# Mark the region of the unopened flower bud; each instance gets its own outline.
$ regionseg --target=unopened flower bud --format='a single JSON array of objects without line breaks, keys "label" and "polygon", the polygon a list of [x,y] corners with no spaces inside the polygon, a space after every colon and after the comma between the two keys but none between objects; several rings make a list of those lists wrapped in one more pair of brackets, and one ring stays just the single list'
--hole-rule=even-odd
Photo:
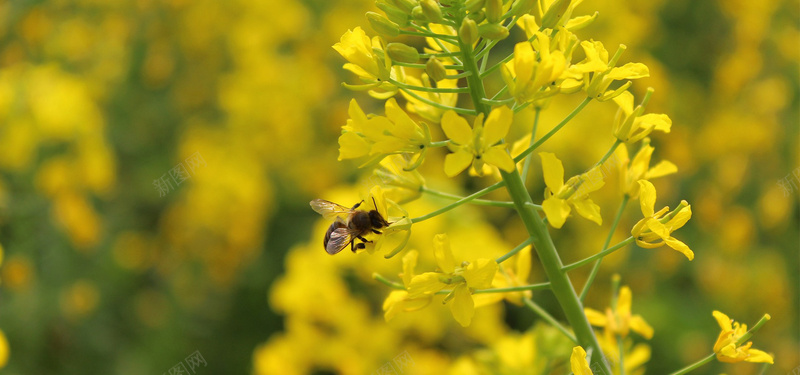
[{"label": "unopened flower bud", "polygon": [[439,5],[436,1],[432,0],[421,0],[420,3],[423,12],[428,21],[436,23],[441,23],[443,20],[441,9]]},{"label": "unopened flower bud", "polygon": [[379,2],[375,5],[384,12],[389,20],[399,25],[406,26],[408,23],[409,18],[409,14],[397,7],[391,4],[384,2]]},{"label": "unopened flower bud", "polygon": [[548,28],[553,29],[557,26],[564,16],[570,5],[571,0],[555,0],[550,6],[542,18],[542,28]]},{"label": "unopened flower bud", "polygon": [[388,43],[386,50],[391,60],[396,61],[408,63],[416,63],[420,57],[419,53],[417,49],[402,43]]},{"label": "unopened flower bud", "polygon": [[415,7],[414,7],[411,14],[414,19],[418,21],[424,22],[428,22],[428,20],[426,16],[423,11],[422,7],[419,5]]},{"label": "unopened flower bud", "polygon": [[470,12],[475,12],[482,9],[484,5],[485,0],[467,0],[464,5],[466,9]]},{"label": "unopened flower bud", "polygon": [[445,79],[447,73],[444,64],[440,60],[435,57],[431,57],[426,64],[426,72],[430,78],[437,82]]},{"label": "unopened flower bud", "polygon": [[509,32],[507,28],[499,24],[495,23],[490,23],[478,26],[479,35],[484,38],[492,40],[500,40],[504,39],[509,36]]},{"label": "unopened flower bud", "polygon": [[394,5],[402,10],[407,14],[410,14],[413,8],[417,5],[417,1],[411,0],[390,0]]},{"label": "unopened flower bud", "polygon": [[377,13],[373,12],[367,12],[366,15],[371,26],[376,32],[382,35],[389,37],[395,37],[399,35],[400,28],[397,24],[391,21],[385,17]]},{"label": "unopened flower bud", "polygon": [[536,0],[516,0],[512,5],[511,12],[514,16],[521,17],[521,16],[529,13],[531,9],[533,9],[536,4]]},{"label": "unopened flower bud", "polygon": [[486,0],[485,7],[485,11],[488,22],[492,23],[496,23],[500,21],[503,15],[503,0]]},{"label": "unopened flower bud", "polygon": [[473,20],[477,24],[482,23],[486,18],[485,12],[483,10],[479,10],[474,12],[470,12],[467,16],[467,18]]},{"label": "unopened flower bud", "polygon": [[462,23],[459,29],[459,35],[462,40],[465,44],[470,45],[474,44],[478,39],[478,31],[476,22],[469,18],[465,18]]}]

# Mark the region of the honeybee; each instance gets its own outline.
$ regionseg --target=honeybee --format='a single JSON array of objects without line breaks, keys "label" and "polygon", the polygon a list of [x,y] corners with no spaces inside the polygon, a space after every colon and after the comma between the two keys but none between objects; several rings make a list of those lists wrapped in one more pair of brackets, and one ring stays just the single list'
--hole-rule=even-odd
[{"label": "honeybee", "polygon": [[[323,242],[326,252],[332,255],[336,254],[349,245],[354,253],[358,249],[364,249],[367,243],[373,242],[362,237],[370,232],[377,234],[382,234],[378,229],[390,225],[377,210],[356,210],[363,202],[363,200],[350,208],[323,199],[315,199],[310,202],[312,209],[326,218],[335,220],[327,230]],[[355,239],[362,241],[361,243],[354,243]]]}]

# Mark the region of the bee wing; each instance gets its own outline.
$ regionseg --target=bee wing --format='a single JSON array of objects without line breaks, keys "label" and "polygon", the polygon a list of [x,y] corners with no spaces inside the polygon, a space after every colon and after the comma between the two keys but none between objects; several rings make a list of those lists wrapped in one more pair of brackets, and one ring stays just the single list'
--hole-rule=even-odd
[{"label": "bee wing", "polygon": [[309,202],[312,209],[324,217],[328,219],[333,219],[341,215],[346,215],[354,211],[350,208],[340,205],[336,203],[321,199],[316,199]]},{"label": "bee wing", "polygon": [[336,254],[342,250],[352,242],[356,237],[355,235],[356,233],[349,229],[345,227],[343,228],[338,228],[332,232],[326,247],[326,251],[331,255]]}]

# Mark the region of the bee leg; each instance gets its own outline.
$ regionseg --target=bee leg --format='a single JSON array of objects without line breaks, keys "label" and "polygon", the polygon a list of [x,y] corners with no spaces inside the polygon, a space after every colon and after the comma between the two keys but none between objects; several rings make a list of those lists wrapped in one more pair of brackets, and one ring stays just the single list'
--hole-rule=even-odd
[{"label": "bee leg", "polygon": [[383,233],[374,229],[371,230],[371,231],[376,234],[381,234]]},{"label": "bee leg", "polygon": [[357,249],[365,249],[366,247],[367,246],[363,243],[358,243],[356,246]]},{"label": "bee leg", "polygon": [[363,202],[363,200],[353,206],[351,209],[354,210],[358,208]]},{"label": "bee leg", "polygon": [[357,236],[357,238],[363,242],[362,244],[359,245],[363,245],[365,246],[363,243],[368,243],[372,243],[372,241],[367,240],[363,237],[361,236]]}]

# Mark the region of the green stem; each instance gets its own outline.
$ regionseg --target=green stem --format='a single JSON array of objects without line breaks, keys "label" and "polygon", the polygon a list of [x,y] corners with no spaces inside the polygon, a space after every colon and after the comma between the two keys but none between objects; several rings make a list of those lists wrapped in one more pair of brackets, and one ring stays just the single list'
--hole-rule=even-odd
[{"label": "green stem", "polygon": [[624,344],[623,339],[620,335],[616,335],[617,337],[619,355],[618,362],[619,375],[625,375],[624,358]]},{"label": "green stem", "polygon": [[429,99],[425,98],[410,90],[403,88],[401,88],[404,92],[418,100],[434,107],[439,108],[445,110],[452,110],[460,114],[474,115],[476,111],[457,107],[452,107],[440,104]]},{"label": "green stem", "polygon": [[[433,38],[433,39],[437,45],[441,48],[441,50],[447,53],[451,53],[452,51],[445,46],[441,39],[435,38]],[[415,25],[414,26],[414,27],[423,32],[431,32],[432,34],[432,30],[430,29],[430,25],[426,25],[425,28]],[[459,64],[463,65],[460,59],[460,54],[458,55],[452,56],[452,59]],[[455,39],[452,40],[455,41]]]},{"label": "green stem", "polygon": [[374,279],[386,285],[395,289],[400,289],[405,290],[405,286],[403,284],[392,281],[388,279],[377,273],[373,273],[372,275],[373,279]]},{"label": "green stem", "polygon": [[[392,64],[398,66],[407,67],[411,68],[426,69],[426,64],[418,63],[409,63],[397,61],[393,61]],[[461,65],[446,64],[443,66],[447,69],[452,69],[459,70],[463,69],[463,66]]]},{"label": "green stem", "polygon": [[505,105],[511,103],[516,99],[513,98],[509,98],[500,100],[486,99],[482,99],[482,102],[489,105]]},{"label": "green stem", "polygon": [[506,85],[496,93],[491,99],[492,100],[496,100],[507,92],[508,88],[508,85]]},{"label": "green stem", "polygon": [[[473,199],[470,203],[477,205],[491,206],[498,207],[514,207],[514,203],[509,201],[497,201],[478,199]],[[420,190],[424,193],[443,198],[454,200],[459,200],[464,198],[464,197],[435,190],[433,190],[423,186]]]},{"label": "green stem", "polygon": [[460,56],[460,52],[438,52],[436,53],[420,53],[420,58],[443,57],[456,57]]},{"label": "green stem", "polygon": [[411,219],[412,224],[420,222],[434,217],[444,213],[457,207],[473,200],[490,192],[498,189],[505,185],[505,182],[501,181],[461,199],[456,202],[425,215]]},{"label": "green stem", "polygon": [[472,74],[471,72],[464,72],[460,73],[452,75],[445,75],[444,78],[447,79],[457,79],[464,78]]},{"label": "green stem", "polygon": [[480,289],[474,290],[472,294],[500,293],[512,292],[527,291],[542,290],[549,289],[550,285],[548,282],[543,283],[534,284],[512,287],[500,288]]},{"label": "green stem", "polygon": [[615,142],[607,152],[601,159],[601,160],[596,163],[593,167],[593,168],[601,165],[613,154],[616,149],[622,142],[623,141],[617,140]]},{"label": "green stem", "polygon": [[469,89],[465,87],[447,88],[439,88],[419,86],[410,85],[402,83],[390,78],[389,82],[398,87],[404,89],[423,92],[444,93],[464,93],[469,92]]},{"label": "green stem", "polygon": [[521,160],[546,141],[556,133],[584,108],[591,100],[591,98],[587,97],[569,114],[557,125],[550,131],[528,148],[515,158],[515,162],[519,162]]},{"label": "green stem", "polygon": [[592,356],[592,363],[610,374],[611,372],[595,335],[584,313],[582,305],[563,266],[557,250],[541,217],[535,210],[526,205],[531,199],[518,172],[515,170],[511,173],[500,172],[507,185],[508,192],[517,205],[517,210],[527,229],[552,288],[553,292],[557,299],[575,333],[579,345],[585,348],[592,348],[593,352],[598,354]]},{"label": "green stem", "polygon": [[613,246],[594,255],[577,262],[565,266],[561,269],[566,272],[576,268],[580,267],[589,263],[597,259],[603,258],[607,255],[612,253],[617,250],[635,241],[633,237],[630,237]]},{"label": "green stem", "polygon": [[527,306],[543,319],[549,323],[561,332],[574,343],[578,343],[579,342],[575,335],[568,330],[545,310],[538,305],[529,298],[525,297],[523,301]]},{"label": "green stem", "polygon": [[686,367],[671,374],[672,375],[680,375],[685,374],[698,368],[712,361],[715,357],[715,353],[713,353],[700,360]]},{"label": "green stem", "polygon": [[[614,233],[620,221],[623,212],[630,198],[627,194],[624,196],[608,234],[601,251],[607,250]],[[584,302],[589,289],[593,282],[599,270],[603,258],[599,258],[595,263],[585,283],[580,296],[580,300]]]},{"label": "green stem", "polygon": [[430,37],[436,39],[446,39],[454,41],[458,38],[452,35],[437,34],[430,32],[421,32],[423,31],[418,32],[405,30],[400,30],[400,34],[403,35],[417,36],[426,37]]},{"label": "green stem", "polygon": [[[530,291],[550,289],[550,284],[546,282],[545,283],[541,283],[518,286],[501,288],[476,289],[471,294],[507,293],[512,292]],[[390,280],[377,273],[373,273],[372,278],[394,289],[403,290],[407,290],[403,284]],[[441,290],[435,293],[438,294],[448,294],[452,292],[452,290]]]},{"label": "green stem", "polygon": [[520,251],[533,242],[532,238],[529,238],[510,251],[502,256],[496,259],[496,261],[498,264],[508,259]]},{"label": "green stem", "polygon": [[[535,136],[537,131],[539,119],[540,111],[540,107],[535,109],[534,117],[533,128],[532,126],[531,136],[528,147],[532,147],[535,141]],[[524,183],[527,184],[527,179],[532,159],[531,154],[525,157],[522,171],[522,175],[521,177]]]},{"label": "green stem", "polygon": [[431,142],[428,146],[429,148],[444,147],[448,145],[449,141],[447,140],[443,141],[441,141]]},{"label": "green stem", "polygon": [[[583,311],[583,307],[576,293],[566,272],[562,270],[562,263],[545,224],[537,211],[532,207],[528,205],[533,203],[518,172],[515,168],[510,174],[500,169],[501,175],[511,197],[533,243],[549,281],[552,289],[563,311],[575,334],[576,342],[584,348],[589,348],[598,355],[592,355],[592,363],[598,366],[607,373],[611,373],[596,337]],[[481,78],[477,73],[467,77],[467,82],[470,89],[473,103],[477,112],[488,116],[490,108],[481,101],[487,96]],[[478,72],[471,46],[458,39],[463,58],[464,71]],[[586,98],[577,109],[572,112],[564,122],[568,121],[591,100]],[[535,305],[529,300],[525,303],[533,309]],[[533,150],[529,148],[528,152],[519,157],[518,161]],[[542,142],[550,137],[546,136]],[[559,128],[564,125],[560,123]]]}]

